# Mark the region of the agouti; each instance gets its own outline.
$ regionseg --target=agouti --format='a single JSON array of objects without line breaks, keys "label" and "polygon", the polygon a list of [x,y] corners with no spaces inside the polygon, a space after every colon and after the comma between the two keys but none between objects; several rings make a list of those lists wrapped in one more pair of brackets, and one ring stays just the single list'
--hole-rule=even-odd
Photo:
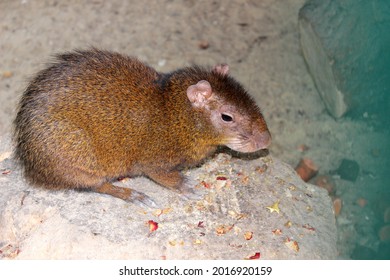
[{"label": "agouti", "polygon": [[146,176],[163,186],[191,196],[191,185],[179,172],[184,168],[194,166],[216,151],[217,146],[224,145],[236,151],[247,153],[267,148],[272,140],[264,119],[257,105],[240,84],[228,75],[229,67],[225,64],[220,64],[211,69],[196,66],[180,69],[167,74],[160,73],[135,58],[97,49],[63,53],[56,57],[56,61],[38,73],[28,86],[21,99],[15,121],[15,156],[22,164],[26,177],[32,184],[53,189],[89,189],[153,207],[153,201],[145,195],[132,189],[115,186],[111,183],[120,177],[133,176]]}]

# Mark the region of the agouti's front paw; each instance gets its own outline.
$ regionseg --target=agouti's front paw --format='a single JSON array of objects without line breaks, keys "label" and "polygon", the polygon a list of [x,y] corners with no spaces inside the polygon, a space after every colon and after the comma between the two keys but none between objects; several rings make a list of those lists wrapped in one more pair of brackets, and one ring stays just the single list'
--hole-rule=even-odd
[{"label": "agouti's front paw", "polygon": [[203,199],[205,192],[200,189],[195,189],[196,184],[197,186],[197,181],[187,177],[185,177],[182,184],[177,188],[183,198],[189,200],[198,200]]},{"label": "agouti's front paw", "polygon": [[176,192],[180,193],[183,198],[193,200],[197,200],[202,199],[203,195],[201,192],[195,192],[194,188],[197,184],[197,182],[191,178],[185,177],[177,170],[167,171],[161,169],[157,171],[155,170],[148,173],[148,176],[156,182],[163,186]]},{"label": "agouti's front paw", "polygon": [[135,205],[139,206],[143,208],[158,208],[157,204],[148,196],[141,192],[140,192],[133,190],[132,189],[131,195],[126,199],[125,200],[135,204]]}]

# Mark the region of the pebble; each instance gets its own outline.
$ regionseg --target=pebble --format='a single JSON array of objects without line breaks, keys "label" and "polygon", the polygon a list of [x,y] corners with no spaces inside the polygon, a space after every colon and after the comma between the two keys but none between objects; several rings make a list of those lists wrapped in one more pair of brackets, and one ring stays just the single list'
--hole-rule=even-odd
[{"label": "pebble", "polygon": [[335,192],[333,191],[335,191],[333,179],[330,176],[326,175],[319,175],[315,180],[315,185],[316,185],[327,190],[330,196],[331,195]]},{"label": "pebble", "polygon": [[334,208],[334,212],[336,217],[339,216],[340,213],[342,208],[342,200],[340,198],[336,198],[335,200],[334,198],[333,204]]},{"label": "pebble", "polygon": [[9,71],[4,71],[2,74],[3,77],[5,78],[9,78],[13,76],[13,72]]},{"label": "pebble", "polygon": [[386,225],[382,227],[381,228],[378,233],[379,237],[382,242],[390,242],[390,225]]}]

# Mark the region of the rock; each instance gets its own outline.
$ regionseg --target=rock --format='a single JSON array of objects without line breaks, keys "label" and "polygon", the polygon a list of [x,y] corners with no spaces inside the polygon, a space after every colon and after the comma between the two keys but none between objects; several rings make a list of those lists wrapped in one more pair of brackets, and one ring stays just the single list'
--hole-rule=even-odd
[{"label": "rock", "polygon": [[335,173],[339,175],[341,179],[350,181],[355,182],[359,174],[359,172],[360,168],[358,163],[356,161],[347,159],[342,159],[340,166],[339,166],[335,172]]},{"label": "rock", "polygon": [[382,242],[390,242],[390,225],[386,225],[382,227],[381,227],[378,233],[379,237]]},{"label": "rock", "polygon": [[295,169],[297,173],[301,178],[303,181],[307,182],[317,174],[319,169],[318,168],[317,166],[311,159],[307,158],[302,158],[298,164]]},{"label": "rock", "polygon": [[[243,259],[258,255],[262,259],[333,259],[337,257],[336,242],[336,226],[330,198],[326,190],[303,182],[290,166],[269,155],[252,160],[239,159],[223,153],[209,160],[202,167],[186,171],[187,175],[201,182],[196,192],[204,193],[204,198],[198,201],[182,201],[177,194],[156,185],[146,178],[136,178],[119,181],[119,185],[131,186],[153,198],[160,206],[160,210],[140,208],[116,198],[95,193],[69,190],[55,191],[32,187],[26,183],[17,164],[9,157],[0,161],[0,170],[10,170],[5,174],[0,174],[0,258],[9,259]],[[279,212],[266,209],[277,202]],[[149,226],[155,223],[152,231]]]},{"label": "rock", "polygon": [[347,111],[352,115],[365,118],[372,115],[379,116],[385,123],[389,124],[388,111],[390,104],[390,98],[388,93],[390,89],[390,52],[387,51],[390,41],[388,34],[390,29],[390,2],[386,0],[368,1],[347,0],[343,1],[321,0],[309,0],[301,9],[299,13],[299,25],[302,50],[310,72],[329,112],[336,118],[342,117]]}]

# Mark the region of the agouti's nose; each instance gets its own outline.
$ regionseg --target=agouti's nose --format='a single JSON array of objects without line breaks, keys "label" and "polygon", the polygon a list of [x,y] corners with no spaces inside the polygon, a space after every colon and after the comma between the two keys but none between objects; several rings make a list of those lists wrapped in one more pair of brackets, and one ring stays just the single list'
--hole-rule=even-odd
[{"label": "agouti's nose", "polygon": [[257,150],[264,149],[266,149],[271,143],[271,135],[269,131],[267,130],[265,131],[256,133],[254,136],[254,142],[256,146]]}]

